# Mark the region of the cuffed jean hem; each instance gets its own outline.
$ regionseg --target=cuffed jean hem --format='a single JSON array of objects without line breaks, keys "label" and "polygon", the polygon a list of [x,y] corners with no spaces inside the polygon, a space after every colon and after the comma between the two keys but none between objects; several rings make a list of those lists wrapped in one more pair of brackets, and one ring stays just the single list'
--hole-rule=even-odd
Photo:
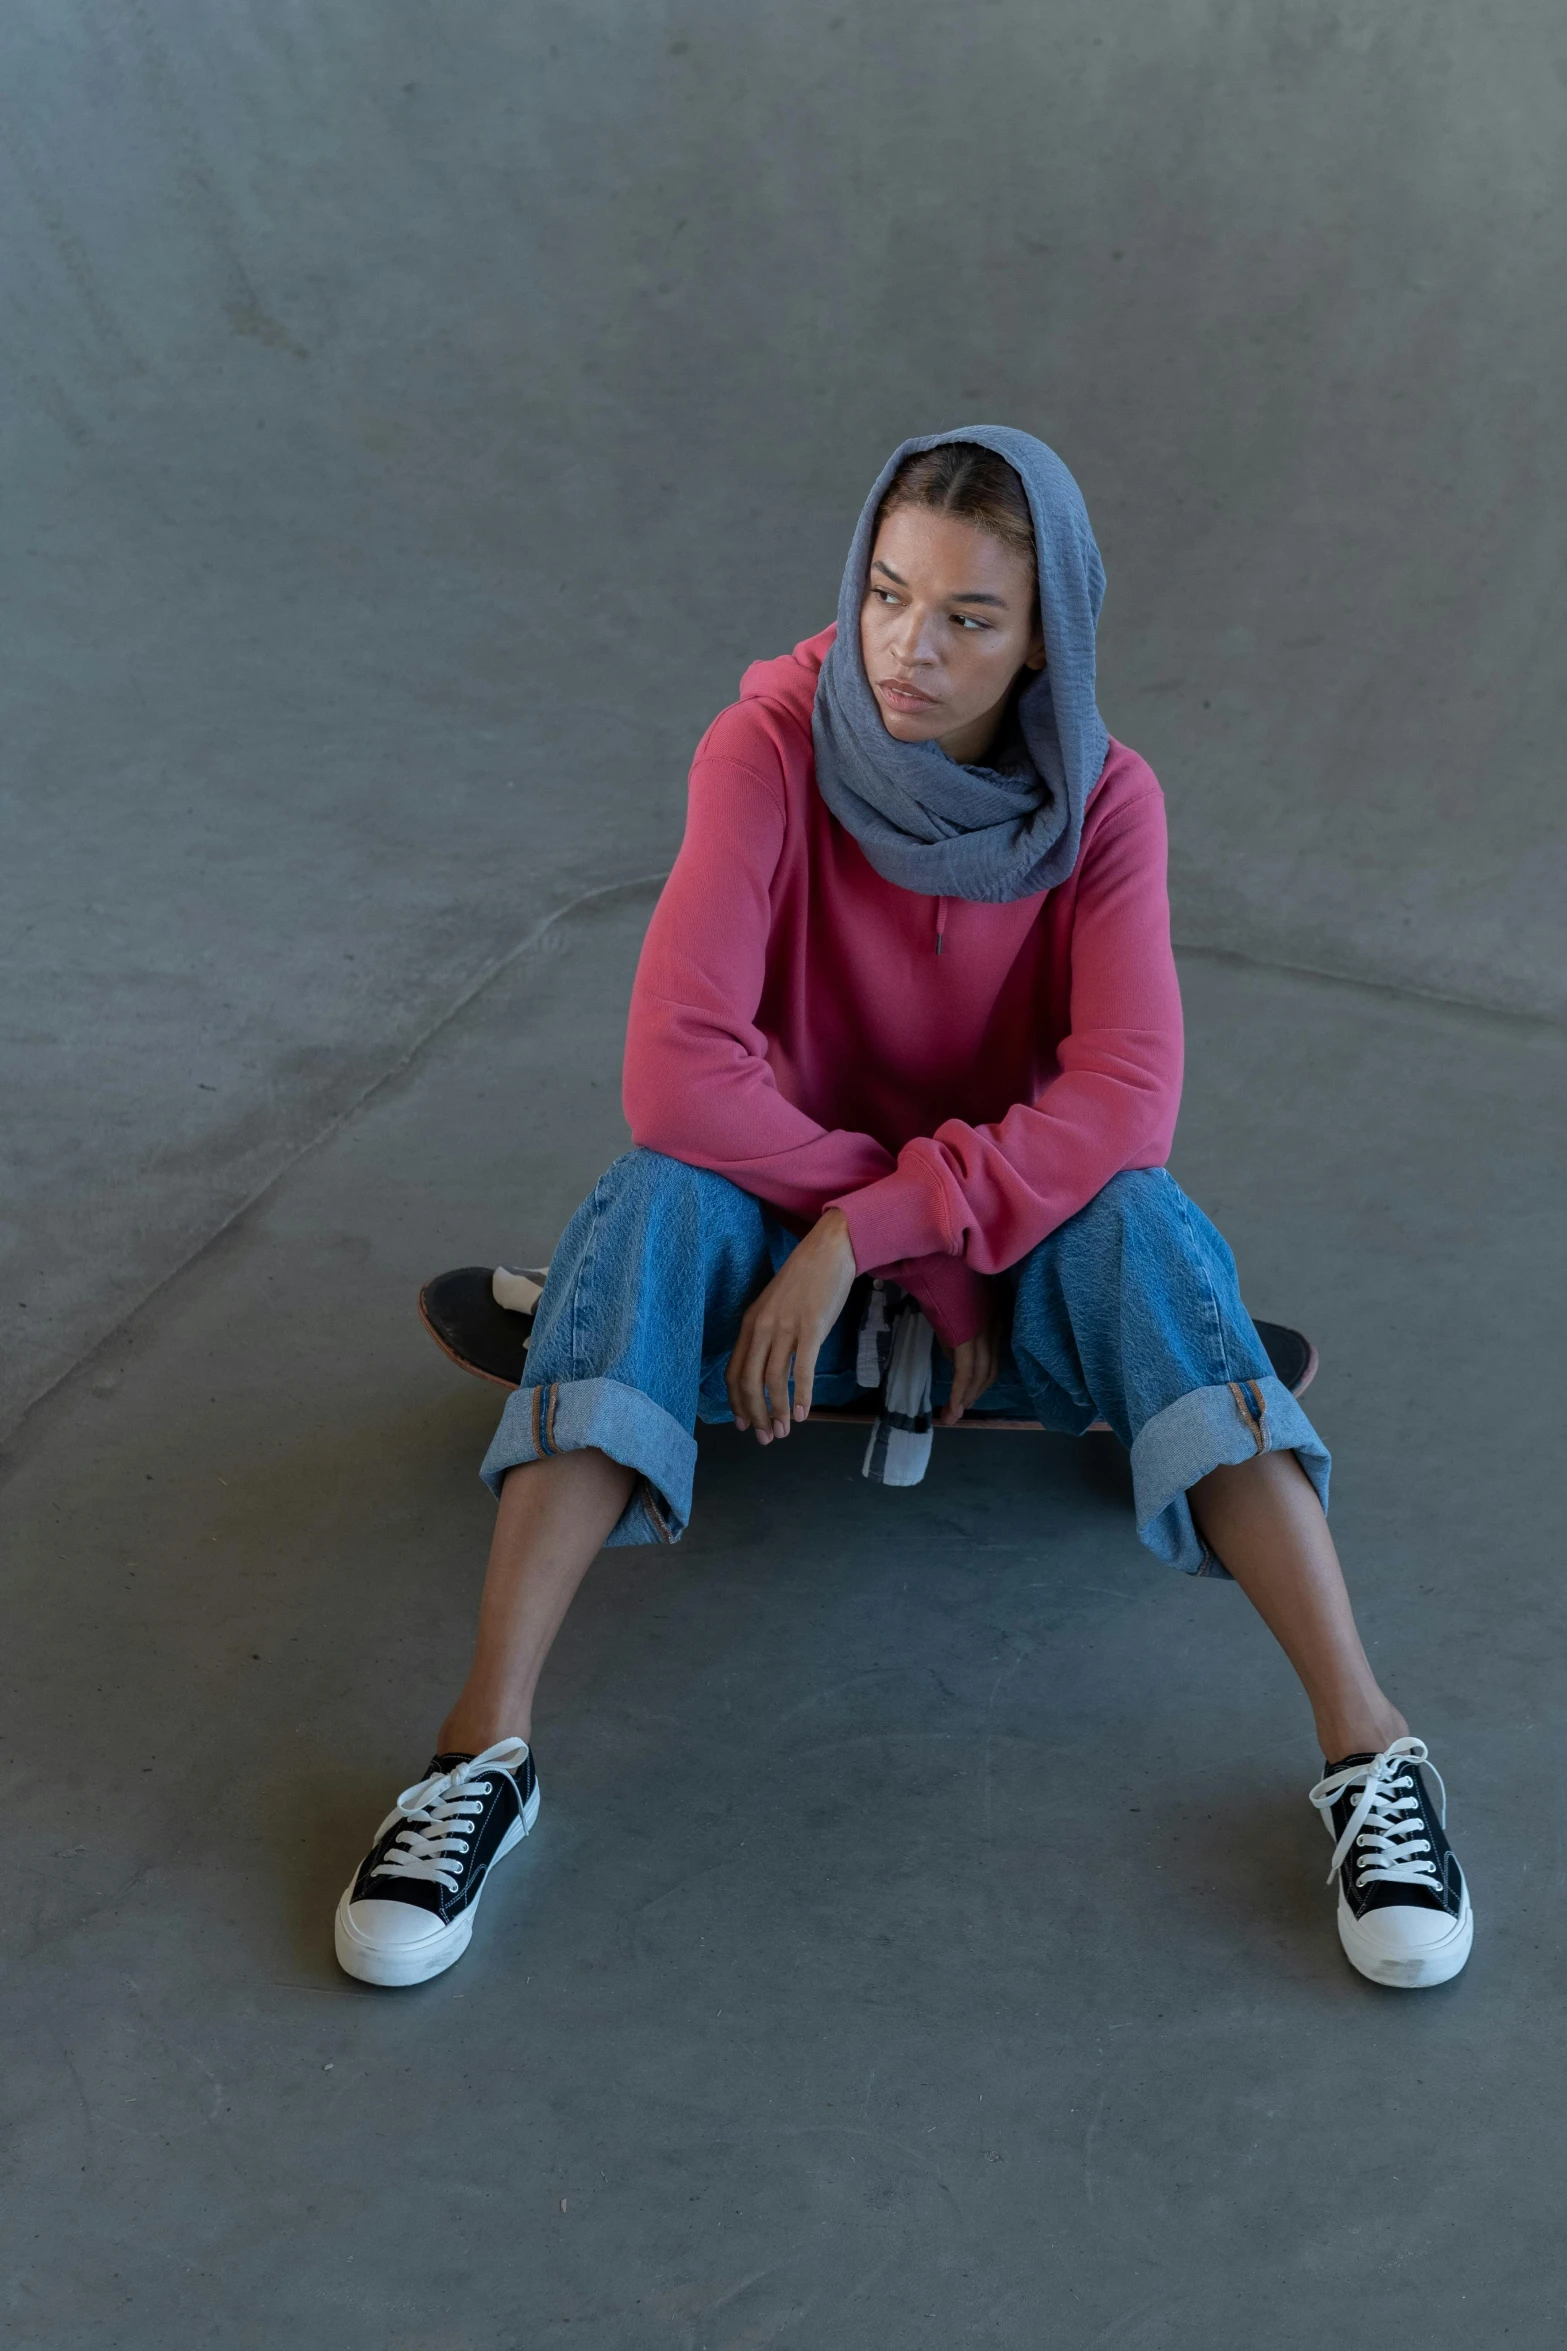
[{"label": "cuffed jean hem", "polygon": [[606,1547],[678,1541],[689,1523],[697,1448],[693,1436],[644,1393],[622,1382],[600,1378],[521,1389],[509,1399],[479,1474],[498,1499],[506,1473],[517,1465],[592,1446],[639,1474],[627,1507],[606,1540]]},{"label": "cuffed jean hem", "polygon": [[1159,1557],[1188,1574],[1228,1577],[1228,1571],[1196,1530],[1187,1490],[1217,1466],[1238,1464],[1266,1451],[1294,1450],[1327,1511],[1331,1457],[1296,1400],[1276,1377],[1270,1376],[1192,1390],[1155,1415],[1138,1433],[1131,1450],[1137,1527],[1141,1541]]}]

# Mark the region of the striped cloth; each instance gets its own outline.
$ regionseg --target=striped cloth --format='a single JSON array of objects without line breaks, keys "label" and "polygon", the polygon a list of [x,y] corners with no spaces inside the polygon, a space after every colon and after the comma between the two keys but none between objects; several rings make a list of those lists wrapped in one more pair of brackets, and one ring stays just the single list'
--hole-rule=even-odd
[{"label": "striped cloth", "polygon": [[932,1444],[932,1327],[915,1300],[894,1283],[875,1279],[858,1332],[856,1378],[860,1387],[880,1389],[877,1415],[862,1462],[862,1474],[871,1481],[893,1486],[914,1486],[924,1478]]}]

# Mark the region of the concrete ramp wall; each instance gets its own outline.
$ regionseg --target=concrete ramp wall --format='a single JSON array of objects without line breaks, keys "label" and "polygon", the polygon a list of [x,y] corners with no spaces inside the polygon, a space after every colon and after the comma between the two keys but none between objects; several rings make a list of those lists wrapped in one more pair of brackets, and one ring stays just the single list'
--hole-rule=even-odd
[{"label": "concrete ramp wall", "polygon": [[1543,2],[1303,5],[772,4],[358,5],[17,0],[0,35],[0,397],[3,479],[7,1297],[4,1411],[45,1387],[417,1041],[555,905],[668,863],[691,743],[748,661],[822,624],[863,487],[903,433],[984,416],[1042,432],[1079,473],[1106,552],[1105,713],[1157,766],[1171,799],[1178,929],[1189,942],[1554,1019],[1567,1011],[1561,746],[1566,18]]}]

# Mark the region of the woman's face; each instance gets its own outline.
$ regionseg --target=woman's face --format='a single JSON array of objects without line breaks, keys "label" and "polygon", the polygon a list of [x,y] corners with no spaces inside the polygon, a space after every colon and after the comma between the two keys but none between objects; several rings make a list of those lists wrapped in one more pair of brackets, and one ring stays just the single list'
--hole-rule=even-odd
[{"label": "woman's face", "polygon": [[975,764],[989,750],[1019,671],[1045,667],[1045,650],[1037,615],[1032,563],[969,520],[919,507],[901,507],[885,517],[875,541],[860,625],[864,667],[888,733],[901,742],[933,741],[959,764]]}]

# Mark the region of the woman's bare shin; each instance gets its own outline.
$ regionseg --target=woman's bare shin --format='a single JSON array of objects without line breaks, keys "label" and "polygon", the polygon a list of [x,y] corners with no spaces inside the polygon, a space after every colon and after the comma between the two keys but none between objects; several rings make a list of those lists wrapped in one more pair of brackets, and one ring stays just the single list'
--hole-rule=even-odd
[{"label": "woman's bare shin", "polygon": [[1241,1465],[1219,1467],[1190,1489],[1189,1500],[1200,1532],[1262,1616],[1296,1670],[1312,1708],[1323,1753],[1330,1762],[1359,1751],[1378,1751],[1409,1729],[1405,1719],[1380,1690],[1363,1649],[1333,1541],[1314,1489],[1293,1452],[1264,1453]]},{"label": "woman's bare shin", "polygon": [[513,1468],[503,1484],[482,1599],[474,1658],[464,1688],[438,1735],[438,1751],[476,1753],[505,1736],[531,1737],[531,1709],[539,1673],[584,1575],[627,1505],[637,1474],[592,1447]]}]

